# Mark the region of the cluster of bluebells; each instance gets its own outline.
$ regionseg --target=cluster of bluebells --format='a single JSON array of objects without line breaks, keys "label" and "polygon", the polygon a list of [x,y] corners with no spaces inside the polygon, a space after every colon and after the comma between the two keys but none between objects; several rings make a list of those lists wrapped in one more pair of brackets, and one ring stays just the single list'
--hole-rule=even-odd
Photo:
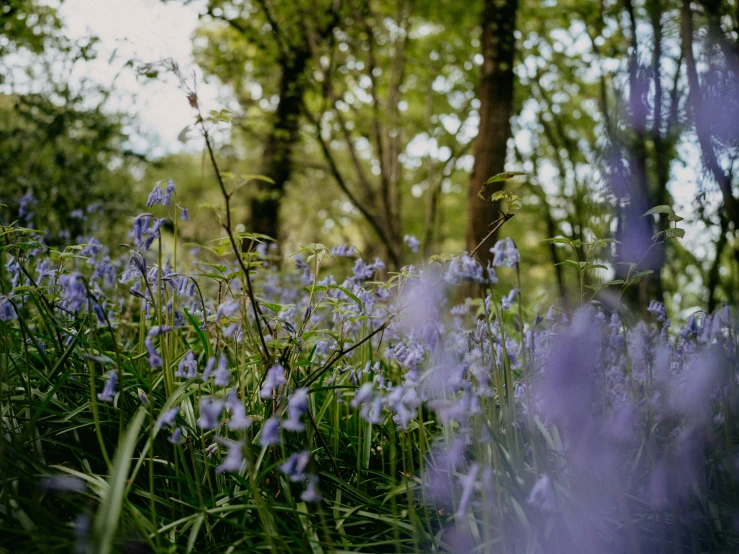
[{"label": "cluster of bluebells", "polygon": [[[314,395],[333,395],[344,417],[354,417],[373,426],[393,425],[410,434],[421,416],[429,414],[450,433],[434,458],[434,469],[420,476],[428,484],[429,498],[460,522],[472,511],[485,513],[485,499],[496,497],[496,473],[481,452],[495,443],[494,434],[520,437],[520,457],[529,473],[515,483],[524,493],[518,503],[544,517],[560,517],[567,501],[595,527],[613,518],[623,492],[654,510],[673,512],[695,504],[696,491],[704,489],[704,452],[716,441],[717,427],[729,425],[738,398],[729,398],[737,382],[736,329],[728,306],[709,314],[692,314],[682,328],[674,330],[665,306],[655,300],[648,305],[651,320],[627,325],[617,308],[595,304],[572,311],[550,309],[546,316],[521,322],[521,290],[496,290],[480,302],[450,305],[462,284],[497,285],[496,271],[518,270],[521,255],[510,237],[498,241],[490,250],[494,257],[488,268],[464,252],[441,267],[403,268],[396,287],[376,284],[386,268],[381,259],[365,262],[353,245],[336,245],[330,250],[347,276],[340,282],[296,256],[296,272],[277,271],[264,244],[257,248],[259,278],[254,284],[261,308],[254,306],[233,260],[219,266],[218,294],[203,295],[196,276],[184,274],[150,250],[165,229],[166,218],[144,212],[132,220],[130,252],[117,260],[94,238],[82,236],[75,246],[81,258],[63,269],[38,253],[34,277],[53,291],[54,310],[69,330],[62,335],[67,345],[78,336],[73,324],[93,317],[99,333],[118,330],[126,350],[138,351],[137,368],[193,395],[186,400],[170,392],[163,407],[154,393],[130,395],[125,373],[116,367],[96,383],[96,399],[108,410],[120,409],[120,399],[138,401],[154,413],[156,432],[165,430],[173,449],[202,443],[220,475],[247,472],[251,447],[287,453],[277,466],[287,480],[300,486],[302,501],[321,502],[317,470],[322,460],[305,446],[313,420]],[[26,260],[9,257],[5,266],[12,289],[0,299],[0,324],[15,325],[16,305],[29,281],[24,271]],[[557,430],[558,449],[546,464],[528,437],[542,429]],[[583,484],[568,500],[557,493],[563,460]],[[170,207],[177,201],[171,179],[163,190],[157,183],[147,201],[147,207]],[[651,439],[649,460],[639,464],[636,476],[623,473],[643,443]],[[499,431],[488,415],[499,415],[508,401],[514,422]],[[583,525],[581,541],[591,551],[603,551],[599,536]],[[629,482],[628,491],[596,490],[597,476],[614,483]],[[370,361],[356,345],[379,330],[383,341],[369,341]],[[419,240],[408,234],[403,241],[411,252],[419,251]],[[134,334],[120,323],[140,318]],[[297,352],[302,364],[292,367],[288,349]],[[324,371],[318,388],[308,377]],[[266,352],[261,344],[281,346]],[[181,220],[190,219],[182,207]]]}]

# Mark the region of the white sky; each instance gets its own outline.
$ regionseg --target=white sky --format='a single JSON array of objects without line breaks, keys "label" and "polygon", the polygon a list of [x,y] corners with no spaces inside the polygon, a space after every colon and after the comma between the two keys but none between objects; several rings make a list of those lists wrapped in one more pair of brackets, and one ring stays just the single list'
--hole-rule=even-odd
[{"label": "white sky", "polygon": [[[192,111],[174,79],[169,79],[165,82],[143,82],[136,77],[135,68],[123,68],[127,61],[134,58],[137,62],[153,62],[166,58],[173,58],[185,73],[191,74],[196,67],[191,55],[191,40],[198,23],[199,3],[184,5],[182,1],[164,3],[160,0],[65,0],[60,10],[70,37],[77,38],[94,35],[100,39],[97,59],[85,67],[84,76],[108,86],[119,72],[115,97],[111,99],[108,108],[127,112],[136,119],[137,131],[133,136],[134,147],[151,155],[180,151],[184,147],[176,138],[182,128],[192,121]],[[199,95],[206,106],[216,108],[218,87],[202,83],[202,74],[199,70]]]}]

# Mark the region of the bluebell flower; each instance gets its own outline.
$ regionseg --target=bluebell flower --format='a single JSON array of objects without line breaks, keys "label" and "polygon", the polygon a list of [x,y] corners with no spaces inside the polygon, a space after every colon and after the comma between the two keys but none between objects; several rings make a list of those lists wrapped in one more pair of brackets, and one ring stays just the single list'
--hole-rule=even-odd
[{"label": "bluebell flower", "polygon": [[484,283],[485,279],[483,275],[483,269],[480,263],[475,259],[465,253],[460,256],[453,259],[450,264],[444,279],[451,284],[457,284],[463,282],[469,282]]},{"label": "bluebell flower", "polygon": [[162,360],[156,350],[150,337],[145,338],[145,346],[148,352],[149,357],[148,360],[149,366],[153,369],[162,365]]},{"label": "bluebell flower", "polygon": [[280,440],[279,426],[279,420],[275,417],[273,417],[264,422],[261,430],[260,439],[260,446],[265,447],[277,444]]},{"label": "bluebell flower", "polygon": [[279,363],[269,368],[262,387],[260,391],[260,397],[263,399],[271,399],[275,390],[286,383],[285,373],[282,365]]},{"label": "bluebell flower", "polygon": [[494,246],[489,251],[494,254],[492,265],[496,267],[503,266],[514,268],[520,261],[520,255],[513,241],[509,236],[506,239],[497,241]]},{"label": "bluebell flower", "polygon": [[288,419],[282,424],[282,428],[290,431],[301,432],[306,428],[300,420],[302,415],[308,411],[307,394],[307,388],[299,388],[292,394],[288,402]]},{"label": "bluebell flower", "polygon": [[519,292],[519,288],[514,288],[510,290],[508,295],[501,298],[501,308],[503,311],[507,311],[515,300],[516,296]]},{"label": "bluebell flower", "polygon": [[232,300],[222,303],[217,309],[216,316],[216,321],[220,321],[221,318],[226,317],[230,317],[234,315],[238,311],[240,306],[238,302]]},{"label": "bluebell flower", "polygon": [[190,220],[189,216],[189,212],[187,208],[181,207],[180,206],[181,212],[181,214],[180,219],[184,221],[188,221]]},{"label": "bluebell flower", "polygon": [[355,392],[354,398],[352,400],[350,404],[353,408],[357,408],[370,401],[374,394],[374,388],[372,383],[365,383],[359,390]]},{"label": "bluebell flower", "polygon": [[487,270],[488,276],[488,282],[492,284],[498,283],[498,280],[496,272],[493,265],[489,262],[486,269]]},{"label": "bluebell flower", "polygon": [[40,283],[46,278],[54,277],[55,273],[48,259],[40,259],[37,263],[36,267],[37,277],[37,281]]},{"label": "bluebell flower", "polygon": [[172,196],[175,192],[175,185],[171,177],[168,181],[162,201],[162,204],[166,206],[171,206],[171,200]]},{"label": "bluebell flower", "polygon": [[412,235],[408,234],[404,236],[403,241],[408,247],[412,253],[417,253],[420,247],[420,243],[418,239]]},{"label": "bluebell flower", "polygon": [[149,406],[149,401],[148,397],[144,391],[140,388],[137,388],[137,393],[138,397],[143,405],[147,407]]},{"label": "bluebell flower", "polygon": [[246,413],[244,402],[240,399],[235,391],[230,391],[226,398],[225,405],[230,412],[230,417],[227,423],[227,427],[232,430],[243,430],[249,428],[252,424],[252,419]]},{"label": "bluebell flower", "polygon": [[230,339],[234,338],[237,334],[241,326],[239,322],[234,322],[229,325],[223,329],[223,337]]},{"label": "bluebell flower", "polygon": [[316,503],[320,502],[322,498],[318,491],[317,484],[318,486],[318,476],[312,475],[308,477],[307,486],[305,490],[301,494],[301,499],[305,502]]},{"label": "bluebell flower", "polygon": [[99,303],[95,302],[93,306],[93,310],[94,312],[99,326],[106,326],[106,320],[104,311],[102,307]]},{"label": "bluebell flower", "polygon": [[30,190],[23,194],[20,200],[19,207],[19,216],[24,219],[25,222],[30,222],[35,214],[29,210],[32,206],[37,204],[37,201],[34,197]]},{"label": "bluebell flower", "polygon": [[725,303],[723,306],[721,311],[718,315],[720,321],[723,326],[730,326],[732,322],[731,319],[731,312],[728,304]]},{"label": "bluebell flower", "polygon": [[117,372],[112,370],[109,374],[103,390],[102,392],[97,394],[97,398],[101,401],[109,402],[113,400],[115,396],[115,389],[118,378]]},{"label": "bluebell flower", "polygon": [[41,483],[42,490],[53,491],[68,493],[84,492],[86,488],[85,482],[81,479],[75,476],[69,475],[57,475],[53,476],[48,476],[43,479]]},{"label": "bluebell flower", "polygon": [[0,321],[11,321],[17,319],[17,314],[10,300],[0,294]]},{"label": "bluebell flower", "polygon": [[332,247],[331,251],[334,256],[339,257],[351,257],[355,255],[355,250],[353,246],[346,244],[342,244],[340,245],[336,245]]},{"label": "bluebell flower", "polygon": [[171,434],[167,439],[170,443],[175,444],[181,444],[184,440],[183,436],[182,438],[183,431],[182,427],[177,427]]},{"label": "bluebell flower", "polygon": [[535,483],[531,490],[527,501],[531,505],[537,508],[543,512],[551,514],[557,512],[558,505],[554,489],[550,479],[547,475],[542,475]]},{"label": "bluebell flower", "polygon": [[231,374],[228,368],[228,362],[226,356],[221,354],[218,361],[218,367],[214,374],[214,383],[216,386],[220,386],[224,387],[229,385],[230,379]]},{"label": "bluebell flower", "polygon": [[173,427],[176,417],[179,412],[180,408],[178,407],[174,407],[161,414],[156,423],[156,428],[160,428],[165,425],[169,427]]},{"label": "bluebell flower", "polygon": [[213,357],[208,359],[202,378],[203,382],[208,381],[213,373],[215,366],[216,359]]},{"label": "bluebell flower", "polygon": [[414,389],[407,390],[402,386],[397,386],[391,390],[384,400],[386,405],[392,410],[396,412],[393,419],[400,429],[406,429],[408,425],[415,417],[415,410],[420,402]]},{"label": "bluebell flower", "polygon": [[198,426],[202,429],[207,430],[215,429],[219,424],[219,418],[224,406],[224,402],[212,397],[204,397],[200,399],[199,406],[200,417],[197,422]]},{"label": "bluebell flower", "polygon": [[166,218],[156,218],[153,223],[151,227],[147,231],[151,239],[158,237],[160,233],[160,229],[166,220]]},{"label": "bluebell flower", "polygon": [[85,285],[81,275],[77,273],[73,273],[60,276],[58,282],[63,288],[62,296],[66,304],[65,308],[71,312],[75,312],[79,311],[86,301],[87,293]]},{"label": "bluebell flower", "polygon": [[84,513],[81,513],[74,519],[73,526],[75,538],[75,550],[76,554],[88,554],[90,551],[90,531],[91,519],[89,515]]},{"label": "bluebell flower", "polygon": [[216,469],[216,473],[221,473],[226,471],[231,472],[235,472],[240,471],[244,461],[243,448],[241,443],[221,438],[222,437],[216,437],[217,441],[228,448],[226,457],[224,458],[222,462]]},{"label": "bluebell flower", "polygon": [[147,201],[146,206],[149,207],[159,204],[161,204],[164,198],[158,181],[154,187],[152,191],[149,195]]},{"label": "bluebell flower", "polygon": [[300,482],[307,479],[305,472],[310,461],[310,450],[305,450],[298,453],[292,454],[285,462],[280,465],[280,471],[288,476],[289,480],[292,482]]},{"label": "bluebell flower", "polygon": [[654,314],[656,320],[662,322],[666,321],[667,315],[666,308],[663,303],[653,300],[649,304],[647,311]]},{"label": "bluebell flower", "polygon": [[190,379],[196,377],[197,373],[197,361],[192,350],[189,350],[180,361],[175,375],[176,376]]}]

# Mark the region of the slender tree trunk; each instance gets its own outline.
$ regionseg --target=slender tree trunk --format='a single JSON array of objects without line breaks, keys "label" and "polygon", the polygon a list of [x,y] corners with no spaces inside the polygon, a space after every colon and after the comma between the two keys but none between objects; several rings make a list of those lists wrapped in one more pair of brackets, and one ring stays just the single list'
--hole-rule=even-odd
[{"label": "slender tree trunk", "polygon": [[[469,188],[468,203],[467,248],[471,250],[477,246],[489,232],[489,226],[499,215],[496,208],[491,202],[480,199],[477,195],[490,177],[504,171],[507,151],[507,142],[511,135],[510,119],[512,114],[514,77],[513,68],[515,45],[514,35],[518,0],[485,0],[482,16],[482,53],[483,57],[482,76],[479,93],[480,105],[480,124],[474,147],[474,166]],[[478,250],[479,257],[485,263],[493,258],[489,250],[495,238],[491,236],[490,242]],[[502,189],[503,183],[488,185],[487,193]]]},{"label": "slender tree trunk", "polygon": [[302,107],[302,99],[305,89],[305,70],[311,55],[310,47],[307,43],[295,49],[282,61],[279,90],[279,100],[272,127],[267,138],[262,157],[261,174],[274,182],[272,183],[260,183],[260,189],[251,201],[251,230],[279,240],[279,210],[284,193],[285,185],[291,176],[293,167],[292,156],[294,148],[298,141],[298,123]]}]

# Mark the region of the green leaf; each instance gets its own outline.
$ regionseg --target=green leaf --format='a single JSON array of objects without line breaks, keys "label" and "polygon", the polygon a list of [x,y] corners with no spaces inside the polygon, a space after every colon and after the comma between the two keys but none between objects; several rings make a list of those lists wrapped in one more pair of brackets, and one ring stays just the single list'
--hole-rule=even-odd
[{"label": "green leaf", "polygon": [[581,267],[579,263],[573,260],[566,260],[564,261],[554,265],[563,265],[574,268],[575,269],[579,271],[580,271]]},{"label": "green leaf", "polygon": [[188,320],[198,336],[205,352],[209,355],[208,341],[207,337],[201,329],[198,321],[190,312],[187,308],[182,308]]},{"label": "green leaf", "polygon": [[553,238],[543,239],[542,243],[543,242],[548,242],[556,244],[571,244],[571,240],[563,237],[557,237]]},{"label": "green leaf", "polygon": [[177,137],[177,140],[183,143],[187,142],[187,134],[191,126],[187,125],[180,132]]},{"label": "green leaf", "polygon": [[104,492],[101,504],[96,515],[93,531],[93,537],[94,551],[100,554],[110,554],[113,550],[113,546],[125,498],[126,483],[135,447],[139,437],[139,432],[147,413],[146,408],[140,407],[133,418],[117,449],[107,481],[109,487]]},{"label": "green leaf", "polygon": [[680,228],[671,228],[665,231],[665,237],[669,239],[670,238],[684,238],[685,234],[685,230]]},{"label": "green leaf", "polygon": [[669,214],[674,214],[674,211],[672,207],[668,205],[658,205],[647,211],[642,217],[649,215],[664,213]]},{"label": "green leaf", "polygon": [[486,182],[487,185],[492,183],[505,181],[518,176],[529,175],[525,172],[515,171],[517,172],[506,172],[500,173],[490,178]]}]

